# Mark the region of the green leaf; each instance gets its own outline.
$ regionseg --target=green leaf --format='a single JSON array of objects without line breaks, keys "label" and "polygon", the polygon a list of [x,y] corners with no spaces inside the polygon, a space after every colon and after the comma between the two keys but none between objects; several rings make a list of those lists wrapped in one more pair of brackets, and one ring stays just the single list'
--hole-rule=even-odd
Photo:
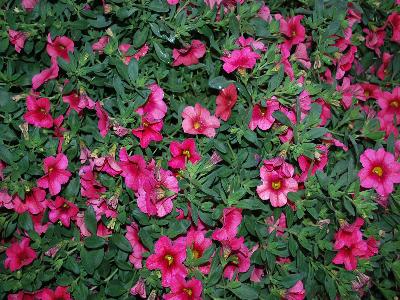
[{"label": "green leaf", "polygon": [[19,227],[27,231],[32,230],[34,229],[32,220],[30,214],[27,212],[22,213],[24,214],[19,215],[18,220],[18,227]]},{"label": "green leaf", "polygon": [[223,76],[220,76],[209,79],[208,83],[209,87],[220,90],[227,87],[228,86],[232,83],[234,83],[234,81],[230,80],[228,80],[224,77]]},{"label": "green leaf", "polygon": [[128,253],[132,252],[132,248],[130,243],[129,242],[123,235],[119,234],[113,234],[110,239],[110,241],[114,244],[121,250]]},{"label": "green leaf", "polygon": [[316,128],[312,128],[308,131],[306,133],[305,137],[309,140],[311,140],[319,138],[325,135],[328,131],[328,129],[323,127],[320,127]]},{"label": "green leaf", "polygon": [[[249,285],[242,283],[240,283],[239,287],[233,288],[229,288],[229,285],[228,287],[230,291],[234,294],[240,299],[248,299],[250,300],[259,298],[259,294],[258,294],[257,290]],[[238,282],[234,282],[235,284]]]},{"label": "green leaf", "polygon": [[288,117],[282,112],[278,110],[273,113],[273,117],[277,120],[284,125],[288,126],[289,127],[293,128],[294,124],[292,124],[292,123]]},{"label": "green leaf", "polygon": [[170,63],[170,55],[166,52],[165,48],[164,48],[158,43],[154,41],[153,40],[153,45],[156,52],[156,54],[160,60],[168,64]]},{"label": "green leaf", "polygon": [[80,252],[81,261],[84,268],[89,274],[93,274],[96,268],[99,267],[104,257],[104,251],[103,249],[93,250],[87,250],[83,247]]},{"label": "green leaf", "polygon": [[84,218],[86,227],[93,235],[97,235],[97,224],[96,215],[92,206],[88,206],[88,207],[85,212]]},{"label": "green leaf", "polygon": [[137,63],[136,59],[131,59],[128,66],[128,72],[129,78],[131,82],[132,83],[136,82],[136,80],[138,77],[138,61]]},{"label": "green leaf", "polygon": [[103,238],[96,236],[90,236],[84,240],[84,246],[90,249],[94,249],[102,247],[105,243],[105,241]]},{"label": "green leaf", "polygon": [[105,291],[107,295],[114,297],[118,297],[128,291],[127,289],[120,280],[111,280],[108,284]]}]

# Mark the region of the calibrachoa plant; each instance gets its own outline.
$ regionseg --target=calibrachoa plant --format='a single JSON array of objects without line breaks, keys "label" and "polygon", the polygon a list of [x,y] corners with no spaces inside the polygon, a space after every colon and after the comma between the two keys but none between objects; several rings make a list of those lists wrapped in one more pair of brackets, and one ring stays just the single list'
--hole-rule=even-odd
[{"label": "calibrachoa plant", "polygon": [[0,299],[272,299],[397,299],[400,288],[400,144],[398,128],[400,124],[400,1],[313,0],[293,1],[270,0],[90,0],[84,1],[0,0],[0,250]]}]

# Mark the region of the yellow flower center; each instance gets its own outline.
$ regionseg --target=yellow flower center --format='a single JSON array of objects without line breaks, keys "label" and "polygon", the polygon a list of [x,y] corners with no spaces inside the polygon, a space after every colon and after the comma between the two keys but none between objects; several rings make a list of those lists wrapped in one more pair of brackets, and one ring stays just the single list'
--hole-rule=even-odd
[{"label": "yellow flower center", "polygon": [[260,107],[260,112],[263,117],[267,111],[267,108],[265,107]]},{"label": "yellow flower center", "polygon": [[241,67],[239,69],[238,67],[238,72],[241,76],[245,76],[246,74],[246,69]]},{"label": "yellow flower center", "polygon": [[196,123],[195,121],[193,125],[194,129],[196,129],[196,130],[200,128],[201,126],[200,122],[196,121]]},{"label": "yellow flower center", "polygon": [[375,166],[372,170],[372,174],[373,173],[381,177],[383,175],[383,171],[381,167],[377,166],[376,168]]},{"label": "yellow flower center", "polygon": [[196,258],[196,259],[200,257],[200,255],[199,251],[195,250],[197,249],[192,249],[192,253],[194,258]]},{"label": "yellow flower center", "polygon": [[390,105],[391,107],[395,108],[399,108],[400,104],[399,103],[400,101],[396,100],[395,100],[391,102]]},{"label": "yellow flower center", "polygon": [[63,208],[68,208],[70,206],[66,203],[64,203],[63,206]]},{"label": "yellow flower center", "polygon": [[149,125],[149,123],[147,122],[143,122],[143,127],[148,127]]},{"label": "yellow flower center", "polygon": [[294,29],[292,32],[292,37],[295,37],[296,35],[296,31]]},{"label": "yellow flower center", "polygon": [[272,184],[272,188],[275,190],[277,190],[281,188],[281,181],[273,181]]},{"label": "yellow flower center", "polygon": [[183,289],[185,293],[186,293],[190,296],[192,296],[193,292],[192,289],[188,288],[185,288]]},{"label": "yellow flower center", "polygon": [[185,150],[181,153],[188,158],[190,158],[191,157],[190,152],[189,150]]},{"label": "yellow flower center", "polygon": [[49,173],[53,171],[55,169],[52,167],[51,166],[48,170]]},{"label": "yellow flower center", "polygon": [[165,255],[164,257],[167,261],[168,262],[168,266],[171,266],[173,263],[174,259],[171,255],[167,254],[169,255]]}]

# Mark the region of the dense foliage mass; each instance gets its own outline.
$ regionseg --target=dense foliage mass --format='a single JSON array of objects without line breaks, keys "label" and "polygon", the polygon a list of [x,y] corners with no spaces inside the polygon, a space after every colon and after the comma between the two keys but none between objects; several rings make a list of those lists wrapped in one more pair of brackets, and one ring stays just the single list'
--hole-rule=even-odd
[{"label": "dense foliage mass", "polygon": [[0,271],[0,299],[224,299],[395,299],[400,287],[400,174],[398,128],[400,121],[400,10],[398,1],[303,0],[299,1],[203,0],[56,0],[0,0]]}]

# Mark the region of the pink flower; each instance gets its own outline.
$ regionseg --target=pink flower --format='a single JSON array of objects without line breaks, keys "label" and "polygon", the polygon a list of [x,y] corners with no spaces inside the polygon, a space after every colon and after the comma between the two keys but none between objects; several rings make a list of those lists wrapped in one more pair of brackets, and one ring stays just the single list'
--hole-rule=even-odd
[{"label": "pink flower", "polygon": [[244,244],[244,237],[235,238],[228,241],[223,244],[223,252],[225,259],[229,259],[231,261],[225,266],[223,274],[225,278],[227,278],[230,280],[234,279],[235,274],[237,277],[239,273],[243,273],[248,271],[250,267],[250,260],[251,254],[248,248]]},{"label": "pink flower", "polygon": [[392,12],[388,17],[387,22],[388,20],[388,22],[392,28],[392,34],[391,41],[398,43],[400,43],[400,14],[397,12]]},{"label": "pink flower", "polygon": [[251,69],[255,66],[256,62],[256,60],[260,58],[260,55],[255,52],[254,52],[248,47],[246,47],[239,50],[235,50],[231,53],[226,56],[221,57],[221,60],[224,61],[223,68],[227,73],[231,73],[237,69],[242,70],[247,69]]},{"label": "pink flower", "polygon": [[264,20],[264,21],[268,22],[272,21],[272,16],[271,16],[269,7],[267,6],[263,3],[262,6],[258,12],[257,16]]},{"label": "pink flower", "polygon": [[0,207],[4,207],[8,209],[14,209],[13,198],[13,197],[8,194],[6,190],[1,190],[0,188]]},{"label": "pink flower", "polygon": [[245,38],[242,36],[238,38],[235,43],[239,46],[242,47],[250,47],[255,50],[266,51],[266,47],[261,41],[257,41],[252,38],[253,37]]},{"label": "pink flower", "polygon": [[51,40],[51,37],[49,33],[47,38],[48,42],[46,49],[49,56],[53,58],[61,57],[63,59],[68,62],[70,61],[69,57],[68,52],[73,52],[74,50],[74,43],[72,40],[65,36],[58,36],[53,40]]},{"label": "pink flower", "polygon": [[170,213],[173,208],[173,204],[172,200],[176,197],[179,190],[178,182],[175,176],[173,176],[172,172],[168,170],[156,169],[153,180],[149,180],[143,185],[139,187],[137,194],[137,204],[140,210],[150,216],[158,215],[158,217],[163,217]]},{"label": "pink flower", "polygon": [[381,52],[380,51],[380,47],[384,44],[384,40],[386,35],[384,28],[379,28],[375,30],[372,31],[364,27],[363,32],[367,35],[365,39],[366,48],[367,47],[373,50],[374,50],[377,55],[380,56]]},{"label": "pink flower", "polygon": [[28,95],[26,101],[27,111],[24,115],[24,118],[27,123],[33,125],[37,127],[46,128],[51,128],[53,125],[53,118],[50,112],[50,108],[51,106],[49,98],[41,98],[37,99],[32,95]]},{"label": "pink flower", "polygon": [[393,55],[387,52],[384,52],[382,58],[382,63],[378,69],[377,72],[377,77],[381,80],[385,80],[386,77],[389,73],[389,66],[393,57]]},{"label": "pink flower", "polygon": [[99,199],[103,193],[107,192],[106,191],[105,187],[101,185],[101,183],[96,180],[95,173],[90,170],[83,170],[82,167],[79,173],[80,174],[81,194],[81,195],[89,199]]},{"label": "pink flower", "polygon": [[364,92],[364,95],[366,100],[371,99],[377,99],[381,96],[382,92],[379,86],[375,84],[367,83],[360,83],[361,86]]},{"label": "pink flower", "polygon": [[35,297],[37,297],[37,299],[44,300],[70,300],[72,299],[70,294],[68,291],[69,287],[67,286],[58,286],[54,291],[48,288],[45,288],[40,291]]},{"label": "pink flower", "polygon": [[309,69],[311,68],[311,63],[309,57],[307,53],[307,49],[306,44],[302,43],[301,43],[297,45],[296,50],[294,54],[294,56],[298,62],[302,64],[304,68]]},{"label": "pink flower", "polygon": [[186,258],[186,250],[184,245],[178,243],[174,243],[166,236],[161,236],[155,244],[155,253],[149,256],[146,262],[146,268],[150,270],[160,269],[162,277],[162,285],[165,287],[169,286],[172,288],[176,283],[176,277],[185,277],[188,271],[187,270],[183,263]]},{"label": "pink flower", "polygon": [[286,215],[282,212],[278,220],[275,222],[274,216],[271,216],[266,219],[266,223],[269,225],[268,228],[268,233],[271,233],[276,230],[276,236],[283,236],[284,232],[285,232],[284,229],[287,228],[286,223]]},{"label": "pink flower", "polygon": [[334,45],[336,47],[339,49],[339,52],[344,52],[348,46],[352,44],[351,40],[352,34],[352,30],[351,26],[350,26],[343,30],[343,37],[338,36],[334,36],[336,37],[336,41]]},{"label": "pink flower", "polygon": [[68,163],[68,159],[63,153],[59,153],[56,157],[51,156],[44,159],[44,169],[45,175],[39,179],[38,179],[37,183],[39,187],[44,188],[48,188],[52,196],[57,195],[61,190],[61,185],[67,183],[71,175],[71,173],[67,170]]},{"label": "pink flower", "polygon": [[48,206],[50,209],[49,216],[49,220],[53,223],[57,223],[55,222],[60,221],[65,227],[69,227],[70,225],[70,219],[74,220],[76,216],[79,211],[78,207],[73,203],[68,201],[62,197],[58,196],[57,196],[55,200],[56,201],[48,201]]},{"label": "pink flower", "polygon": [[261,267],[259,267],[255,266],[250,276],[250,281],[253,282],[261,282],[261,280],[264,275],[264,269]]},{"label": "pink flower", "polygon": [[346,270],[355,270],[357,266],[357,258],[365,253],[367,249],[367,245],[365,241],[361,241],[354,243],[349,247],[345,247],[340,249],[332,261],[335,264],[344,264]]},{"label": "pink flower", "polygon": [[44,219],[44,212],[36,215],[31,215],[32,221],[34,228],[35,231],[40,235],[46,232],[48,228],[48,227],[51,223],[49,222],[45,223],[44,224],[42,220]]},{"label": "pink flower", "polygon": [[232,109],[236,103],[238,96],[236,87],[234,84],[230,84],[229,86],[221,90],[219,94],[216,99],[216,109],[215,116],[218,117],[224,121],[226,121],[230,118]]},{"label": "pink flower", "polygon": [[29,238],[23,238],[20,243],[16,242],[12,243],[7,249],[5,253],[6,253],[6,258],[4,262],[4,267],[12,272],[20,269],[24,266],[26,266],[30,264],[36,259],[37,255],[35,251],[29,246],[30,240]]},{"label": "pink flower", "polygon": [[336,87],[337,91],[343,92],[342,93],[342,105],[347,109],[351,106],[353,102],[353,98],[360,99],[358,100],[364,101],[366,100],[362,86],[359,84],[355,84],[351,85],[350,78],[346,77],[344,77],[342,83],[342,85]]},{"label": "pink flower", "polygon": [[214,230],[213,235],[212,233],[212,238],[221,242],[229,240],[235,237],[238,231],[238,228],[241,223],[242,219],[242,210],[237,208],[231,207],[229,208],[224,208],[222,220],[223,225],[222,228]]},{"label": "pink flower", "polygon": [[284,35],[286,36],[286,44],[288,44],[289,48],[294,45],[296,45],[304,41],[305,37],[305,30],[304,26],[301,25],[301,20],[302,20],[304,16],[303,15],[299,15],[293,17],[286,20],[283,18],[280,19],[280,32]]},{"label": "pink flower", "polygon": [[[328,148],[324,145],[317,145],[316,148],[315,156],[314,160],[312,160],[307,157],[303,155],[302,155],[298,158],[298,162],[301,170],[303,172],[300,177],[298,181],[304,181],[307,179],[309,171],[312,175],[316,174],[317,169],[318,170],[324,171],[323,170],[327,164],[328,160]],[[313,164],[311,171],[311,173],[310,170],[311,164]]]},{"label": "pink flower", "polygon": [[[287,127],[286,125],[286,127],[282,134],[279,135],[279,138],[282,143],[286,143],[291,141],[293,138],[293,130],[291,127]],[[291,110],[289,110],[284,107],[280,107],[280,109],[279,110],[285,114],[291,122],[292,124],[296,124],[296,114]]]},{"label": "pink flower", "polygon": [[39,1],[40,0],[22,0],[21,3],[23,8],[27,11],[32,11]]},{"label": "pink flower", "polygon": [[334,248],[336,249],[340,249],[346,246],[347,247],[351,247],[352,244],[358,242],[362,240],[362,233],[360,229],[364,224],[364,220],[361,218],[357,218],[353,224],[344,224],[336,234],[335,232],[335,239]]},{"label": "pink flower", "polygon": [[211,116],[209,111],[205,108],[204,108],[197,102],[194,107],[192,106],[188,106],[183,110],[182,115],[183,120],[182,122],[183,132],[190,134],[202,134],[210,138],[212,138],[217,134],[215,129],[220,127],[220,122],[217,117]]},{"label": "pink flower", "polygon": [[273,171],[271,172],[265,169],[261,168],[260,172],[262,183],[261,185],[257,186],[257,192],[259,196],[262,200],[270,200],[272,207],[280,207],[284,206],[287,202],[287,194],[290,192],[294,192],[298,190],[298,185],[297,181],[293,178],[294,172],[294,168],[288,163],[288,171],[287,175],[282,172]]},{"label": "pink flower", "polygon": [[195,139],[189,138],[180,143],[176,141],[172,141],[169,147],[172,156],[168,163],[169,167],[177,169],[185,169],[187,161],[189,161],[193,164],[199,161],[201,157],[196,149]]},{"label": "pink flower", "polygon": [[199,63],[199,59],[203,57],[205,55],[206,49],[205,45],[200,41],[198,40],[193,40],[190,45],[183,47],[185,48],[179,49],[173,49],[173,53],[172,54],[174,59],[173,66],[178,66],[183,64],[184,66],[188,66],[192,65],[197,64]]},{"label": "pink flower", "polygon": [[130,292],[131,295],[139,295],[142,299],[146,298],[146,291],[144,281],[141,277],[131,289]]},{"label": "pink flower", "polygon": [[302,300],[305,298],[306,292],[303,285],[302,281],[298,280],[300,281],[295,282],[297,283],[287,291],[284,298],[286,300]]},{"label": "pink flower", "polygon": [[378,104],[382,110],[379,114],[380,117],[381,115],[384,119],[393,120],[396,116],[397,125],[399,125],[400,123],[400,87],[397,87],[393,89],[392,93],[386,91],[381,93],[378,98]]},{"label": "pink flower", "polygon": [[179,0],[167,0],[167,3],[170,5],[175,5],[179,3]]},{"label": "pink flower", "polygon": [[100,134],[103,138],[107,135],[109,128],[110,124],[109,123],[109,119],[108,114],[104,108],[102,106],[100,102],[96,102],[95,108],[97,117],[99,118],[98,123],[98,127]]},{"label": "pink flower", "polygon": [[337,63],[337,68],[336,77],[334,77],[338,80],[344,77],[345,73],[350,70],[353,64],[353,62],[355,58],[355,54],[357,51],[357,47],[355,46],[351,46],[348,52],[340,57],[338,62]]},{"label": "pink flower", "polygon": [[350,1],[348,4],[347,16],[346,18],[350,27],[353,27],[354,24],[362,22],[361,21],[361,12],[358,11]]},{"label": "pink flower", "polygon": [[271,127],[275,120],[274,116],[273,118],[273,113],[279,109],[279,102],[274,100],[275,99],[271,99],[266,101],[266,105],[267,106],[263,107],[259,104],[256,104],[253,109],[251,119],[249,123],[249,128],[254,131],[257,127],[262,130],[267,130]]},{"label": "pink flower", "polygon": [[52,58],[51,63],[52,61],[51,67],[43,70],[38,74],[34,75],[32,79],[32,88],[35,90],[39,88],[42,85],[49,80],[54,79],[58,77],[59,68],[56,60]]},{"label": "pink flower", "polygon": [[133,221],[131,225],[126,227],[127,231],[126,235],[125,236],[126,238],[130,243],[132,247],[132,253],[129,257],[129,261],[133,264],[136,269],[141,269],[142,267],[142,256],[144,252],[147,252],[147,250],[142,244],[139,237],[138,232],[139,234],[139,229],[138,225],[134,222]]},{"label": "pink flower", "polygon": [[202,295],[202,284],[200,280],[193,278],[188,281],[185,280],[184,277],[176,276],[173,281],[173,284],[171,285],[171,289],[170,293],[164,295],[162,299],[169,300],[202,300],[201,293]]},{"label": "pink flower", "polygon": [[9,40],[12,45],[14,45],[16,52],[20,53],[21,51],[24,47],[25,42],[27,38],[27,35],[23,32],[15,31],[11,29],[9,29],[8,32]]},{"label": "pink flower", "polygon": [[122,170],[121,176],[125,178],[125,183],[127,187],[137,192],[139,187],[144,185],[145,182],[149,180],[149,176],[151,178],[152,174],[146,167],[146,163],[144,159],[141,155],[137,155],[129,156],[125,148],[121,148],[119,154],[120,160],[119,164]]},{"label": "pink flower", "polygon": [[326,103],[324,99],[320,98],[319,98],[314,102],[318,104],[322,107],[321,116],[320,114],[321,121],[320,126],[325,126],[327,122],[327,121],[331,119],[331,114],[330,105],[327,103]]},{"label": "pink flower", "polygon": [[8,294],[7,299],[8,300],[35,300],[35,293],[33,293],[22,291],[17,292],[19,293],[13,294]]},{"label": "pink flower", "polygon": [[94,52],[98,52],[99,54],[103,54],[104,50],[104,49],[109,42],[109,36],[102,36],[97,42],[92,45],[92,49]]},{"label": "pink flower", "polygon": [[132,45],[126,44],[121,44],[119,47],[119,49],[124,56],[123,60],[126,65],[128,65],[131,59],[133,58],[139,61],[140,58],[146,55],[149,49],[149,46],[146,44],[143,45],[135,54],[131,55],[127,55],[128,52],[131,46]]},{"label": "pink flower", "polygon": [[96,158],[94,160],[95,169],[100,172],[104,172],[108,174],[113,177],[120,174],[122,170],[118,164],[113,156],[109,155],[108,156]]},{"label": "pink flower", "polygon": [[363,167],[358,174],[361,186],[365,188],[372,188],[376,190],[379,195],[383,196],[392,193],[394,184],[400,183],[400,163],[396,162],[393,154],[384,150],[382,147],[376,151],[368,148],[360,157],[360,161]]},{"label": "pink flower", "polygon": [[34,215],[39,214],[44,212],[47,206],[46,205],[46,192],[43,190],[35,187],[30,192],[26,194],[25,199],[25,203],[22,203],[24,207],[23,211],[28,211],[29,213]]},{"label": "pink flower", "polygon": [[167,105],[163,100],[164,96],[164,92],[162,88],[155,83],[148,86],[151,92],[145,104],[137,109],[136,112],[142,116],[150,120],[159,120],[163,119],[167,112]]},{"label": "pink flower", "polygon": [[68,115],[71,109],[75,110],[78,114],[81,113],[82,110],[86,108],[90,109],[94,109],[97,104],[83,91],[79,95],[75,92],[70,93],[72,94],[62,96],[63,102],[69,104],[69,109],[68,109],[67,113]]},{"label": "pink flower", "polygon": [[163,125],[163,121],[161,120],[156,120],[152,121],[147,119],[143,116],[142,117],[142,123],[140,127],[132,130],[132,134],[139,138],[140,140],[140,146],[143,148],[147,148],[151,141],[162,141],[163,138],[161,133],[160,132],[162,129]]}]

